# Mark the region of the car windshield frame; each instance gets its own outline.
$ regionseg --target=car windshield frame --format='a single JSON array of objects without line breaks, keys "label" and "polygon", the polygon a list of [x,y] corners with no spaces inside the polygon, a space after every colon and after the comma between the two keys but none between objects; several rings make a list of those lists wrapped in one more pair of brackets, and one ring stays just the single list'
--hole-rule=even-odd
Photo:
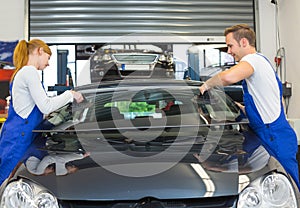
[{"label": "car windshield frame", "polygon": [[[235,123],[240,115],[240,110],[233,101],[220,90],[214,89],[204,95],[199,94],[198,86],[161,86],[163,87],[151,86],[141,89],[124,86],[122,87],[113,88],[88,90],[84,94],[86,98],[85,102],[81,104],[68,105],[50,114],[46,120],[54,124],[52,130],[59,130],[63,131],[73,130],[68,128],[81,123],[97,122],[100,129],[116,129],[115,123],[121,118],[128,123],[121,126],[124,129],[132,127],[132,122],[138,123],[139,128],[154,128],[163,124],[158,120],[166,119],[171,121],[168,123],[163,123],[166,127],[175,126],[179,127],[186,126],[209,126],[218,125],[221,123]],[[172,100],[173,104],[177,106],[177,112],[170,112],[163,108],[169,108],[167,101]],[[134,106],[140,110],[134,112]],[[128,107],[126,112],[124,106]],[[148,110],[141,110],[143,107]],[[105,118],[106,114],[109,118]],[[97,107],[95,112],[95,105]]]}]

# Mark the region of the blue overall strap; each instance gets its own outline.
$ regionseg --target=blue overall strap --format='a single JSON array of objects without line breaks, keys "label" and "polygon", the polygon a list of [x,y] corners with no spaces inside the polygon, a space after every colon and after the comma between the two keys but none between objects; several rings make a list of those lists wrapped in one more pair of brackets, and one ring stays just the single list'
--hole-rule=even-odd
[{"label": "blue overall strap", "polygon": [[[22,158],[36,135],[31,131],[43,120],[43,115],[39,109],[35,106],[29,115],[28,118],[24,119],[17,114],[14,109],[13,104],[13,100],[11,96],[11,100],[8,113],[8,117],[3,125],[0,137],[0,184],[2,184],[5,179],[9,177],[10,174],[15,167]],[[11,91],[12,83],[10,89]]]},{"label": "blue overall strap", "polygon": [[[296,159],[296,155],[298,150],[297,139],[296,135],[294,131],[289,124],[285,116],[284,110],[282,102],[281,103],[280,115],[274,122],[267,124],[264,123],[255,105],[252,97],[248,90],[248,86],[245,80],[243,82],[244,98],[245,110],[251,126],[260,139],[262,143],[268,152],[279,161],[287,172],[295,180],[300,191],[299,177],[298,168],[298,163]],[[282,89],[281,82],[278,77],[274,71],[280,92],[280,98],[282,95]]]}]

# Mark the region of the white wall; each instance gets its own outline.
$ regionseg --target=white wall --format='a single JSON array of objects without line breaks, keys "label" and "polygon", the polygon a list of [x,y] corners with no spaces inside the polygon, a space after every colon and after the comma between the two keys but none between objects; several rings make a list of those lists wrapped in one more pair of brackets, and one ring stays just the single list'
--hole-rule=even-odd
[{"label": "white wall", "polygon": [[285,81],[292,83],[292,95],[290,99],[290,103],[288,113],[288,118],[300,118],[300,97],[298,93],[300,90],[300,54],[299,56],[300,42],[299,38],[300,28],[299,22],[300,20],[300,0],[278,0],[279,15],[279,19],[281,46],[285,48],[286,58],[286,67],[287,75]]},{"label": "white wall", "polygon": [[[292,96],[286,103],[288,106],[287,117],[290,119],[299,119],[300,117],[300,97],[297,93],[300,89],[300,85],[299,78],[300,74],[299,53],[298,51],[300,46],[299,39],[300,27],[299,23],[300,17],[300,0],[291,0],[287,1],[283,0],[277,0],[278,5],[277,8],[277,19],[278,27],[276,27],[276,8],[274,4],[271,4],[269,0],[258,0],[259,12],[258,12],[260,36],[260,46],[261,52],[265,54],[275,65],[274,60],[277,50],[281,47],[283,47],[285,52],[285,59],[283,58],[281,76],[282,82],[291,83],[292,89]],[[276,35],[277,31],[279,35],[279,39]],[[284,76],[284,71],[286,71],[286,76]]]},{"label": "white wall", "polygon": [[[286,82],[291,83],[292,89],[292,95],[290,99],[286,100],[285,104],[288,106],[287,114],[288,119],[300,119],[300,97],[296,94],[300,89],[300,84],[299,80],[300,72],[300,67],[298,54],[299,54],[298,50],[300,46],[299,39],[300,27],[299,23],[300,17],[300,0],[291,0],[287,1],[283,0],[277,0],[277,13],[276,10],[276,6],[269,0],[256,0],[257,4],[256,12],[257,24],[258,46],[258,51],[261,52],[268,57],[272,64],[275,66],[274,59],[279,48],[283,47],[285,52],[285,58],[283,58],[281,67],[282,70],[278,72],[281,77],[282,82]],[[279,34],[279,37],[275,34]]]},{"label": "white wall", "polygon": [[25,24],[24,26],[25,20],[25,0],[0,0],[1,4],[0,21],[0,26],[1,30],[0,35],[0,40],[3,41],[13,41],[17,40],[24,39],[25,35],[24,33],[25,29]]},{"label": "white wall", "polygon": [[276,39],[275,10],[275,5],[271,4],[269,0],[257,0],[256,17],[256,22],[257,44],[257,50],[262,53],[275,65],[273,61],[276,54]]}]

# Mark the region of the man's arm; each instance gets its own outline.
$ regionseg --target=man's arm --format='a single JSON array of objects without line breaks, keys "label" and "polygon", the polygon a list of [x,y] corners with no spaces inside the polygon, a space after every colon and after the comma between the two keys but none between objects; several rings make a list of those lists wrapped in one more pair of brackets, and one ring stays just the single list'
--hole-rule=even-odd
[{"label": "man's arm", "polygon": [[202,95],[205,91],[206,91],[216,86],[226,86],[240,81],[251,76],[254,71],[253,67],[247,62],[243,61],[241,62],[227,70],[221,72],[207,80],[200,88],[200,91]]}]

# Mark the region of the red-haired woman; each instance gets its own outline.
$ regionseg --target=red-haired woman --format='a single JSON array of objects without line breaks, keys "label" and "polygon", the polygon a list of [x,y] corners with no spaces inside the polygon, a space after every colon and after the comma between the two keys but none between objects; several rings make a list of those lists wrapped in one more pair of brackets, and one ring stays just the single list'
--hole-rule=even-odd
[{"label": "red-haired woman", "polygon": [[34,138],[32,131],[42,120],[44,115],[56,110],[68,103],[74,101],[79,102],[83,102],[83,96],[78,92],[70,90],[65,92],[58,96],[54,97],[48,97],[42,85],[38,71],[46,68],[50,64],[48,63],[52,53],[49,47],[44,41],[38,39],[34,39],[29,41],[21,40],[15,48],[13,57],[15,69],[16,67],[15,73],[12,77],[10,85],[10,91],[11,97],[7,120],[3,124],[0,136],[0,185],[7,179],[13,170],[20,161]]}]

